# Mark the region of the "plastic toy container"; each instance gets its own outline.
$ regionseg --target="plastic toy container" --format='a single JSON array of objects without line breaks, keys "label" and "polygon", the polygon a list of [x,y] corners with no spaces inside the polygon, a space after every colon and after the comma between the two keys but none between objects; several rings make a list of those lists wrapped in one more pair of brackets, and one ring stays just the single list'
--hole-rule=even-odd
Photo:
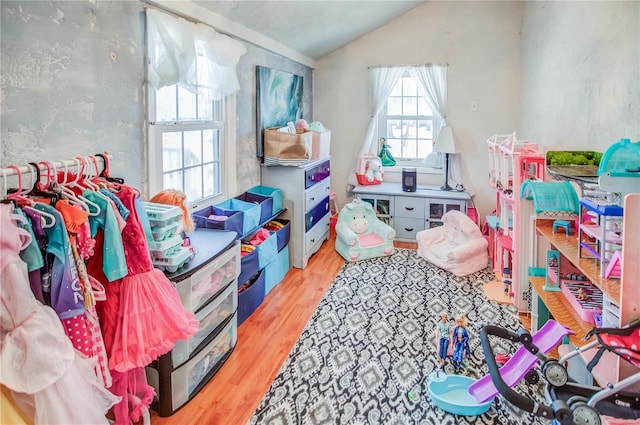
[{"label": "plastic toy container", "polygon": [[178,251],[182,246],[183,240],[180,235],[176,234],[170,237],[160,241],[148,241],[148,245],[149,249],[152,259],[159,259],[164,257],[168,257]]},{"label": "plastic toy container", "polygon": [[180,221],[182,214],[182,210],[177,206],[147,202],[143,202],[144,208],[149,219],[150,224],[152,228],[164,228]]},{"label": "plastic toy container", "polygon": [[172,273],[176,272],[179,268],[183,266],[189,262],[192,256],[192,253],[190,249],[186,247],[180,247],[180,249],[174,252],[170,256],[154,259],[152,261],[153,265],[158,268],[167,272]]},{"label": "plastic toy container", "polygon": [[179,221],[171,222],[163,226],[154,226],[152,222],[151,229],[154,241],[163,241],[173,237],[177,232],[179,225]]},{"label": "plastic toy container", "polygon": [[248,193],[271,197],[273,199],[272,208],[272,216],[282,210],[283,206],[283,193],[281,189],[270,187],[268,186],[258,185],[247,190],[247,194]]},{"label": "plastic toy container", "polygon": [[476,381],[466,376],[456,375],[448,375],[443,372],[435,371],[429,377],[428,389],[432,402],[439,408],[453,414],[467,416],[475,416],[480,415],[488,411],[493,401],[493,397],[489,400],[483,403],[478,403],[475,397],[469,393],[469,386]]}]

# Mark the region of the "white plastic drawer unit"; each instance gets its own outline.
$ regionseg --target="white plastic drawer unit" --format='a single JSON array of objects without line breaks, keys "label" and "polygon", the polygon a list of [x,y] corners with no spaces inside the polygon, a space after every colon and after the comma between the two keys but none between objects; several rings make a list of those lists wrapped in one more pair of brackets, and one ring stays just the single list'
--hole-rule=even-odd
[{"label": "white plastic drawer unit", "polygon": [[184,308],[194,312],[196,312],[239,275],[240,271],[240,244],[237,243],[187,278],[181,281],[176,283]]},{"label": "white plastic drawer unit", "polygon": [[189,358],[208,338],[218,326],[219,326],[237,310],[238,301],[237,288],[235,284],[229,284],[225,290],[214,300],[203,308],[196,314],[196,318],[199,322],[198,332],[188,340],[178,340],[174,348],[171,353],[172,357],[172,367],[177,367],[189,359]]},{"label": "white plastic drawer unit", "polygon": [[170,372],[168,376],[147,366],[147,375],[149,382],[156,390],[159,414],[164,417],[169,416],[195,396],[218,370],[224,363],[235,346],[237,341],[237,314],[234,315],[216,337],[192,358],[180,367]]},{"label": "white plastic drawer unit", "polygon": [[304,210],[307,211],[322,201],[330,195],[330,179],[331,178],[327,177],[319,183],[310,188],[305,191],[305,206]]}]

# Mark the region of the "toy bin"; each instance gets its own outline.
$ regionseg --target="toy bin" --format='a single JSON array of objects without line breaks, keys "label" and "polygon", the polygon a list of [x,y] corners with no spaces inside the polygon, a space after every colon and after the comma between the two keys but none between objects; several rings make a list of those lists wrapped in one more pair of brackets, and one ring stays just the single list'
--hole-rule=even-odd
[{"label": "toy bin", "polygon": [[170,255],[152,259],[153,266],[169,273],[175,273],[179,269],[188,263],[191,259],[193,255],[191,250],[187,247],[179,247],[176,251],[172,251]]},{"label": "toy bin", "polygon": [[279,252],[273,260],[266,265],[265,270],[265,296],[279,283],[280,283],[290,269],[289,258],[289,249],[288,244],[283,250]]},{"label": "toy bin", "polygon": [[242,243],[241,248],[241,260],[240,273],[238,279],[238,284],[241,285],[257,273],[259,269],[258,250],[254,246]]},{"label": "toy bin", "polygon": [[238,291],[238,325],[242,324],[261,304],[265,295],[265,270],[260,270],[258,273],[248,280],[240,284]]},{"label": "toy bin", "polygon": [[143,202],[143,205],[152,227],[162,227],[179,222],[182,216],[182,210],[177,206],[147,202]]},{"label": "toy bin", "polygon": [[266,231],[270,235],[255,245],[250,242],[258,236],[258,232],[265,233],[260,230],[255,232],[243,239],[243,243],[249,245],[254,246],[258,254],[258,268],[262,269],[271,261],[274,259],[278,252],[277,247],[277,234]]},{"label": "toy bin", "polygon": [[152,259],[155,260],[163,258],[168,257],[178,252],[182,246],[183,240],[181,236],[177,234],[175,234],[168,238],[161,241],[148,241],[148,246]]},{"label": "toy bin", "polygon": [[[273,198],[271,197],[253,193],[248,192],[244,192],[244,193],[234,198],[242,201],[260,206],[260,213],[259,224],[264,223],[270,219],[273,215]],[[246,232],[251,229],[245,229]]]},{"label": "toy bin", "polygon": [[235,284],[228,284],[223,293],[212,302],[208,304],[194,316],[199,322],[197,333],[186,340],[178,340],[174,348],[171,352],[171,361],[174,368],[179,366],[189,359],[192,353],[196,352],[199,348],[209,340],[208,336],[215,335],[214,330],[236,311],[238,304],[238,292]]},{"label": "toy bin", "polygon": [[277,251],[279,252],[289,243],[290,237],[290,221],[282,219],[274,219],[264,225],[263,227],[268,230],[276,233],[277,239]]},{"label": "toy bin", "polygon": [[[233,231],[237,233],[237,237],[240,237],[243,233],[243,216],[241,212],[222,209],[215,206],[210,206],[202,210],[193,213],[193,219],[196,227],[212,229]],[[226,220],[222,218],[226,216]]]},{"label": "toy bin", "polygon": [[265,186],[259,185],[247,190],[247,194],[248,193],[271,197],[273,201],[272,208],[271,216],[273,216],[282,210],[283,206],[283,193],[281,189]]},{"label": "toy bin", "polygon": [[240,211],[242,215],[242,220],[243,224],[242,227],[243,231],[239,234],[242,235],[256,228],[260,224],[261,212],[261,206],[248,202],[243,201],[235,198],[232,198],[215,205],[214,206],[224,211]]}]

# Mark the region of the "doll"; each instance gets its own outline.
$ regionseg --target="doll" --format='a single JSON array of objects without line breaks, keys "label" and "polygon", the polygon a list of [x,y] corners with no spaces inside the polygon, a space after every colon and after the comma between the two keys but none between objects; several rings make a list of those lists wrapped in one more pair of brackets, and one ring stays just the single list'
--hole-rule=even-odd
[{"label": "doll", "polygon": [[195,225],[192,219],[186,204],[186,195],[181,191],[174,189],[166,189],[153,196],[150,200],[150,202],[178,206],[182,209],[181,227],[184,232],[189,233],[193,232]]},{"label": "doll", "polygon": [[456,318],[456,326],[453,331],[451,344],[453,345],[453,352],[452,361],[457,373],[461,368],[463,358],[470,356],[469,335],[467,328],[468,324],[466,317],[461,315]]},{"label": "doll", "polygon": [[441,320],[437,323],[436,334],[436,339],[438,342],[438,360],[441,366],[444,365],[447,356],[447,352],[450,341],[451,324],[449,322],[447,313],[443,312],[441,315]]}]

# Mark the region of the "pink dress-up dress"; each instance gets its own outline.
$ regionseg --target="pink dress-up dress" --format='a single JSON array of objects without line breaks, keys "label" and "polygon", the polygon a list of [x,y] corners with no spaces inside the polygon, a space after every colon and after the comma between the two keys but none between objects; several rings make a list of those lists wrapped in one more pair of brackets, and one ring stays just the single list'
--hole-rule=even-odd
[{"label": "pink dress-up dress", "polygon": [[104,388],[94,373],[95,360],[86,358],[76,351],[64,331],[60,320],[53,309],[42,304],[36,299],[30,289],[26,264],[19,257],[19,251],[30,242],[29,233],[17,227],[12,220],[10,205],[0,205],[0,280],[2,287],[0,294],[0,382],[12,391],[12,396],[19,409],[36,424],[109,424],[104,413],[120,399]]},{"label": "pink dress-up dress", "polygon": [[116,327],[109,360],[110,369],[122,372],[139,367],[144,367],[160,356],[170,351],[179,339],[187,340],[198,331],[198,323],[192,312],[185,310],[175,287],[160,270],[153,267],[144,231],[136,210],[137,191],[129,186],[123,186],[121,190],[116,194],[126,208],[131,211],[122,235],[128,274],[121,280],[120,297]]}]

